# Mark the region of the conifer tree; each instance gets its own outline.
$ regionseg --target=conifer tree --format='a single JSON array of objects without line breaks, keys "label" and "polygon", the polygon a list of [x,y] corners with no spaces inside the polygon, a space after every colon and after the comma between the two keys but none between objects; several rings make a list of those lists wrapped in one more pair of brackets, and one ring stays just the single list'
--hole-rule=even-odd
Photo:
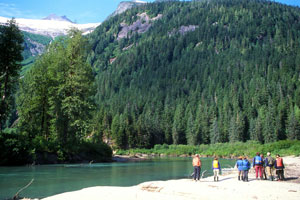
[{"label": "conifer tree", "polygon": [[196,126],[194,118],[192,113],[191,110],[188,114],[187,126],[185,127],[187,127],[186,132],[187,144],[190,145],[197,145],[197,137]]},{"label": "conifer tree", "polygon": [[288,118],[287,133],[287,138],[291,140],[300,140],[300,122],[298,116],[295,114],[299,112],[299,109],[296,105],[294,109],[293,108]]},{"label": "conifer tree", "polygon": [[20,118],[19,126],[23,132],[27,134],[31,139],[40,136],[47,140],[50,138],[52,142],[61,145],[66,149],[73,148],[84,140],[92,131],[92,113],[94,109],[94,103],[92,97],[94,93],[92,69],[90,65],[85,62],[85,52],[86,40],[82,37],[81,32],[74,30],[70,31],[69,38],[57,41],[53,43],[45,54],[37,61],[30,72],[26,75],[21,85],[20,94],[18,98],[18,107]]},{"label": "conifer tree", "polygon": [[262,143],[264,142],[263,137],[263,127],[262,122],[260,117],[258,117],[255,121],[255,126],[253,131],[250,136],[251,140],[254,140],[259,142]]},{"label": "conifer tree", "polygon": [[264,131],[264,142],[269,143],[269,142],[273,142],[277,141],[277,137],[278,133],[276,129],[276,118],[275,108],[271,99],[269,99],[268,108],[265,119],[263,131]]},{"label": "conifer tree", "polygon": [[176,144],[185,144],[186,142],[185,124],[184,119],[184,109],[182,104],[179,104],[176,108],[174,116],[173,126],[172,131],[172,135],[173,143]]},{"label": "conifer tree", "polygon": [[235,143],[233,142],[237,142],[238,140],[238,134],[237,136],[238,132],[237,134],[236,120],[235,117],[232,117],[230,122],[229,133],[229,141]]},{"label": "conifer tree", "polygon": [[217,118],[214,118],[213,122],[211,126],[210,133],[210,138],[211,144],[219,143],[220,141],[220,132]]},{"label": "conifer tree", "polygon": [[15,93],[19,77],[19,74],[21,67],[20,61],[21,62],[23,58],[21,54],[23,50],[22,42],[23,44],[23,36],[20,31],[16,24],[16,21],[13,19],[9,21],[3,26],[0,26],[0,132],[4,128],[4,124],[7,119],[10,112],[14,104],[15,99],[14,98],[14,93]]}]

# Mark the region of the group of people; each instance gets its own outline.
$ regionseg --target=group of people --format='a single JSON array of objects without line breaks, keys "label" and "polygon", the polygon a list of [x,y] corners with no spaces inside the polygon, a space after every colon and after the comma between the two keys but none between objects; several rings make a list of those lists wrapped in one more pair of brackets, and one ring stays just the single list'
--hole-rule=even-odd
[{"label": "group of people", "polygon": [[[276,169],[276,173],[278,177],[277,181],[281,181],[284,180],[284,167],[283,160],[278,153],[276,156],[276,160],[272,157],[270,152],[267,153],[267,157],[265,159],[263,155],[264,154],[260,154],[259,151],[253,159],[252,166],[255,170],[256,179],[258,179],[258,174],[261,181],[263,179],[267,180],[268,179],[272,181],[274,180],[274,168]],[[238,180],[247,181],[248,181],[248,175],[249,171],[251,168],[251,164],[247,157],[245,156],[240,156],[236,162],[236,166],[238,170]],[[201,165],[201,160],[198,154],[197,153],[193,159],[193,163],[194,171],[193,177],[195,181],[200,180]],[[212,163],[212,168],[214,175],[214,181],[219,181],[219,174],[221,170],[221,167],[217,157],[214,157],[214,159]],[[267,171],[268,177],[266,174]]]},{"label": "group of people", "polygon": [[[276,156],[276,160],[272,157],[270,152],[267,153],[267,157],[265,159],[263,155],[264,154],[260,154],[259,151],[253,159],[253,168],[255,168],[256,179],[258,179],[258,173],[261,181],[262,180],[264,179],[266,180],[268,179],[272,181],[274,180],[274,168],[275,168],[278,179],[276,180],[280,181],[284,180],[284,167],[283,160],[278,153]],[[267,171],[268,176],[267,178],[266,172]]]}]

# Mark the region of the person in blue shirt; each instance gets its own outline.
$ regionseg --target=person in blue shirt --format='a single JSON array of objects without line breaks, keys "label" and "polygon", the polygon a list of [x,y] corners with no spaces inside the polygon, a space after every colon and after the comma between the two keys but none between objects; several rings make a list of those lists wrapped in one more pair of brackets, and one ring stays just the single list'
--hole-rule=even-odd
[{"label": "person in blue shirt", "polygon": [[248,173],[251,166],[251,165],[248,159],[246,158],[248,157],[244,157],[242,163],[243,176],[242,180],[243,178],[243,181],[247,181],[248,183]]},{"label": "person in blue shirt", "polygon": [[258,179],[258,174],[259,172],[260,180],[264,179],[263,178],[262,173],[263,164],[263,161],[261,157],[259,152],[257,152],[256,155],[253,160],[253,168],[255,168],[256,175],[256,179]]},{"label": "person in blue shirt", "polygon": [[238,171],[238,180],[241,180],[241,176],[243,180],[242,172],[243,168],[243,158],[244,157],[240,156],[237,161],[236,164]]}]

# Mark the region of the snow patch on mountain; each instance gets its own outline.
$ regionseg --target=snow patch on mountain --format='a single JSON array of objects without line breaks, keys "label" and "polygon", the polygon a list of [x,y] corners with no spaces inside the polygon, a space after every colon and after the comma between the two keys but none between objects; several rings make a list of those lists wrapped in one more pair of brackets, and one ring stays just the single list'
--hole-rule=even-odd
[{"label": "snow patch on mountain", "polygon": [[[76,28],[82,31],[84,33],[82,34],[87,34],[93,31],[96,27],[100,25],[101,23],[76,24],[75,24],[69,21],[63,20],[64,21],[52,19],[43,19],[39,20],[35,19],[31,19],[15,18],[16,22],[20,30],[32,33],[37,34],[48,36],[54,38],[61,35],[66,35],[71,28]],[[8,20],[10,20],[9,18],[1,17],[0,18],[0,25],[3,24],[7,23]]]}]

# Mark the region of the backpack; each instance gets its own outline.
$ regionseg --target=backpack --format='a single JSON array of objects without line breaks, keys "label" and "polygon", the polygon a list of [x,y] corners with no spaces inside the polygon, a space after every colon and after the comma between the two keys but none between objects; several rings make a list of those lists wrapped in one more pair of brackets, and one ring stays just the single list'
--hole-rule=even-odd
[{"label": "backpack", "polygon": [[263,163],[263,162],[260,156],[255,156],[254,160],[255,158],[255,165],[262,165]]},{"label": "backpack", "polygon": [[272,166],[270,167],[274,166],[275,162],[275,159],[272,157],[268,157],[268,166]]}]

